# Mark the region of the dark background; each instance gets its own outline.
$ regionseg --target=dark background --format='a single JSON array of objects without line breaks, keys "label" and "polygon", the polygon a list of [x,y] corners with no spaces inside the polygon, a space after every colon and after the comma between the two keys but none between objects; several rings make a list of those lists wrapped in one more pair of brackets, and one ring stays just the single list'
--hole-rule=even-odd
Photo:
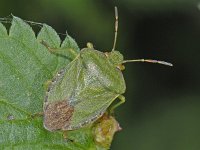
[{"label": "dark background", "polygon": [[[15,1],[7,0],[1,0],[0,5],[0,16],[5,17],[11,14],[27,20],[46,23],[53,27],[57,32],[62,33],[68,32],[77,42],[81,48],[85,47],[87,42],[92,42],[97,50],[104,51],[110,51],[112,47],[114,35],[114,6],[118,6],[119,16],[119,34],[117,44],[117,49],[124,55],[125,59],[148,58],[163,60],[173,63],[175,67],[170,67],[159,65],[144,63],[134,63],[126,64],[126,68],[124,75],[127,84],[126,99],[126,103],[116,110],[116,117],[123,129],[122,131],[116,134],[111,149],[116,150],[200,150],[200,89],[200,64],[199,60],[200,56],[200,11],[198,8],[200,5],[197,0],[103,0],[99,1],[91,0],[36,0],[32,1],[22,0]],[[62,40],[65,37],[61,35]]]}]

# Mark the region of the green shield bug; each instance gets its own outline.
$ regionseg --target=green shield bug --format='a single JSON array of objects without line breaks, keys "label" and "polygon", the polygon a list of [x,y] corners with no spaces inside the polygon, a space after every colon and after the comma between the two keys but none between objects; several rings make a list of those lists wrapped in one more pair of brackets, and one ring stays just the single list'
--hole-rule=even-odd
[{"label": "green shield bug", "polygon": [[[123,55],[118,51],[115,50],[116,41],[117,37],[118,23],[118,16],[117,9],[115,6],[115,35],[113,47],[112,51],[104,53],[94,49],[92,44],[90,43],[87,44],[87,48],[83,48],[73,61],[72,61],[62,70],[55,76],[52,82],[47,91],[43,108],[44,110],[44,126],[47,130],[52,131],[61,130],[65,131],[78,129],[95,121],[103,115],[114,100],[118,98],[120,102],[110,108],[111,112],[120,105],[125,102],[125,98],[122,94],[126,91],[126,87],[122,71],[124,69],[123,64],[129,62],[137,62],[135,61],[157,63],[172,66],[172,64],[166,62],[154,60],[147,59],[125,60],[123,59]],[[49,48],[45,42],[42,43],[48,48]],[[55,53],[60,52],[55,50]]]}]

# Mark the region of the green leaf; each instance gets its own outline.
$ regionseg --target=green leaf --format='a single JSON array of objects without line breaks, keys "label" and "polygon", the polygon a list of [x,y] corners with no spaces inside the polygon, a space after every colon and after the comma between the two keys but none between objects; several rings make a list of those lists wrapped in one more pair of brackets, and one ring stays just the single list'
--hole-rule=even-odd
[{"label": "green leaf", "polygon": [[[34,117],[31,115],[43,112],[43,101],[45,94],[45,90],[44,85],[47,81],[52,79],[55,74],[73,59],[74,55],[66,50],[77,52],[79,51],[78,44],[68,35],[62,44],[58,34],[49,26],[44,24],[37,37],[29,25],[21,19],[17,17],[13,17],[12,23],[8,35],[5,26],[0,23],[0,149],[41,149],[46,150],[51,149],[80,150],[84,150],[107,149],[97,145],[94,141],[95,136],[93,130],[94,126],[89,126],[85,128],[73,131],[67,133],[67,139],[64,138],[62,132],[50,132],[43,128],[43,116]],[[40,41],[45,41],[51,47],[65,49],[67,54],[69,55],[69,58],[60,57],[54,54],[51,54],[45,46]],[[73,141],[67,140],[72,139]]]}]

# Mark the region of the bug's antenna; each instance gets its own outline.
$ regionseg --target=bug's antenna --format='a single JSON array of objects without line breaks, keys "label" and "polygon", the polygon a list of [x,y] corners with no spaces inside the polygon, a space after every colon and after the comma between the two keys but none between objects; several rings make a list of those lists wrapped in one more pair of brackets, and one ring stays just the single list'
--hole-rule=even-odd
[{"label": "bug's antenna", "polygon": [[115,30],[114,41],[112,51],[116,50],[115,49],[117,39],[118,27],[118,11],[116,5],[115,7]]},{"label": "bug's antenna", "polygon": [[142,62],[155,63],[169,66],[173,66],[174,65],[168,62],[156,60],[148,59],[136,59],[134,60],[124,60],[123,63],[134,62]]}]

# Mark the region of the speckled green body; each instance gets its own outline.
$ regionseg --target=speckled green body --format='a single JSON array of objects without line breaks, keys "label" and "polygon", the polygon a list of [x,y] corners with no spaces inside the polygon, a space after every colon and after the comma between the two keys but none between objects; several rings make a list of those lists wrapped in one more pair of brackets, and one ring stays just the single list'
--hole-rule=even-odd
[{"label": "speckled green body", "polygon": [[[124,79],[121,70],[117,68],[116,62],[121,61],[123,60],[118,60],[117,56],[115,62],[115,57],[114,57],[105,53],[95,50],[92,48],[83,48],[74,60],[69,64],[60,72],[56,76],[53,80],[47,92],[45,101],[44,106],[44,120],[45,118],[45,114],[48,104],[52,104],[56,102],[62,101],[66,101],[68,106],[74,110],[70,112],[71,114],[70,119],[66,120],[66,125],[61,126],[55,129],[48,127],[48,125],[44,123],[45,128],[51,131],[56,130],[74,130],[82,127],[93,122],[103,115],[104,113],[114,100],[120,95],[124,93],[126,88]],[[120,54],[119,52],[115,51]]]}]

